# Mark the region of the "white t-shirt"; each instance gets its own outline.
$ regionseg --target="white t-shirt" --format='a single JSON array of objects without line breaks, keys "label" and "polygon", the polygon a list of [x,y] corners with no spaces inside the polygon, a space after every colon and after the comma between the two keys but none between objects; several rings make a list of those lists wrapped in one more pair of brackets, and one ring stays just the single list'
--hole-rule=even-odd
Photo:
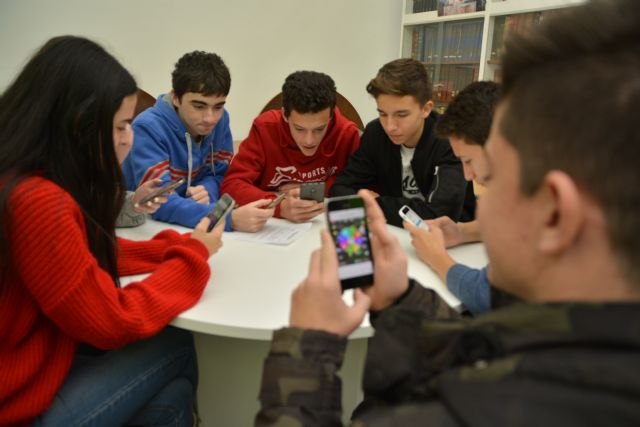
[{"label": "white t-shirt", "polygon": [[424,197],[418,187],[414,175],[411,165],[411,161],[414,155],[415,148],[409,148],[402,145],[400,147],[401,151],[402,165],[402,186],[403,196],[407,198],[418,198],[424,201]]}]

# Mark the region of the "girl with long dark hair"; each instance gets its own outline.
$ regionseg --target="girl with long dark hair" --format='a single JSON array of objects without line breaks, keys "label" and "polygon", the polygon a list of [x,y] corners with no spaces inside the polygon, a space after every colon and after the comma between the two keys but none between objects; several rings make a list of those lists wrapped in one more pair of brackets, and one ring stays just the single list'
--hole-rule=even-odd
[{"label": "girl with long dark hair", "polygon": [[[207,259],[221,247],[222,226],[207,234],[208,219],[203,219],[193,232],[184,236],[168,229],[147,242],[133,242],[115,237],[115,221],[123,205],[125,190],[119,163],[133,142],[131,123],[136,101],[136,84],[130,73],[99,45],[81,37],[63,36],[50,39],[27,64],[0,99],[0,424],[67,425],[190,425],[197,378],[197,366],[191,333],[166,326],[180,313],[197,303],[211,274]],[[120,289],[119,276],[152,272],[147,278]]]}]

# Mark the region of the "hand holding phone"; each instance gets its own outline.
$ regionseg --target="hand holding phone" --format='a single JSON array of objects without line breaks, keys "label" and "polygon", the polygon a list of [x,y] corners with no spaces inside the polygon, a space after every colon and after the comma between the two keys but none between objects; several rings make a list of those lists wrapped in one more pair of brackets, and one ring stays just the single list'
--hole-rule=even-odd
[{"label": "hand holding phone", "polygon": [[364,202],[359,195],[330,198],[326,200],[327,221],[330,233],[334,240],[339,262],[339,276],[343,290],[358,287],[373,285],[373,260],[366,213]]},{"label": "hand holding phone", "polygon": [[320,202],[324,202],[325,186],[325,182],[304,182],[300,184],[300,199],[305,200],[314,200]]},{"label": "hand holding phone", "polygon": [[220,219],[224,218],[235,206],[235,202],[233,198],[226,193],[225,192],[218,200],[214,207],[206,216],[210,219],[210,223],[207,229],[208,232],[212,230],[220,221]]},{"label": "hand holding phone", "polygon": [[270,209],[274,208],[284,199],[285,195],[284,191],[283,193],[279,193],[276,198],[271,201],[267,206],[268,209]]},{"label": "hand holding phone", "polygon": [[429,227],[419,215],[409,207],[407,205],[403,205],[398,212],[400,216],[405,220],[409,222],[418,228],[423,228],[429,231],[430,229]]},{"label": "hand holding phone", "polygon": [[170,182],[166,185],[161,187],[150,193],[141,199],[138,204],[142,205],[147,203],[151,201],[157,197],[165,196],[179,187],[186,181],[182,178],[176,181]]}]

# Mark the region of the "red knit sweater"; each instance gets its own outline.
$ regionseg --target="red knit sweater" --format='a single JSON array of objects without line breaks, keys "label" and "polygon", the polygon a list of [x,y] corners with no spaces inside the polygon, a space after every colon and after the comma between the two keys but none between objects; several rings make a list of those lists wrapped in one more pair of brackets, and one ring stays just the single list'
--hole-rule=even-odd
[{"label": "red knit sweater", "polygon": [[119,251],[118,267],[121,276],[152,272],[147,278],[121,289],[117,288],[108,273],[101,269],[88,249],[84,221],[79,207],[69,194],[50,181],[37,177],[24,180],[12,192],[9,205],[12,220],[7,224],[11,256],[8,275],[2,284],[3,292],[0,296],[0,425],[24,424],[47,409],[57,391],[64,381],[72,362],[77,344],[83,342],[104,349],[113,349],[155,335],[178,315],[198,301],[209,278],[208,251],[202,243],[169,230],[161,232],[150,241],[136,242],[118,239]]},{"label": "red knit sweater", "polygon": [[[288,123],[283,120],[282,110],[270,110],[257,117],[254,121],[248,137],[242,142],[225,175],[220,193],[229,193],[240,206],[262,198],[272,198],[282,185],[291,182],[305,182],[326,181],[326,196],[337,175],[344,168],[350,155],[359,147],[360,137],[356,125],[344,117],[337,108],[324,138],[315,154],[311,156],[305,156],[297,146],[291,134]],[[279,217],[279,207],[274,214]]]}]

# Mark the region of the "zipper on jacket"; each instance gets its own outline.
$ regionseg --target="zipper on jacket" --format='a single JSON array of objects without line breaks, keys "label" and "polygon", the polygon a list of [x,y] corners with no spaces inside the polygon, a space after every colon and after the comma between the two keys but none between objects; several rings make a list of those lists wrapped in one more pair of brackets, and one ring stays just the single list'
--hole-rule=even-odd
[{"label": "zipper on jacket", "polygon": [[435,166],[434,174],[435,180],[435,185],[428,197],[428,203],[431,203],[433,197],[438,189],[439,185],[439,176],[438,174],[439,170],[439,166]]}]

